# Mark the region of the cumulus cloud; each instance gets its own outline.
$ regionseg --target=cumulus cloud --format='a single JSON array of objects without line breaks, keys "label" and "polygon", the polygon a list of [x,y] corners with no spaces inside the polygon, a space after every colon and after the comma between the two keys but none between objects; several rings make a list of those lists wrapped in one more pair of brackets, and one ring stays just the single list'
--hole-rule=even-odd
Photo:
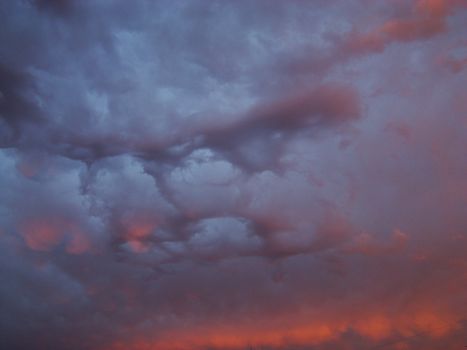
[{"label": "cumulus cloud", "polygon": [[276,1],[118,1],[31,0],[0,3],[4,29],[0,33],[0,283],[0,349],[248,349],[441,349],[463,347],[467,333],[466,182],[465,24],[466,8],[462,1],[452,0],[326,2]]}]

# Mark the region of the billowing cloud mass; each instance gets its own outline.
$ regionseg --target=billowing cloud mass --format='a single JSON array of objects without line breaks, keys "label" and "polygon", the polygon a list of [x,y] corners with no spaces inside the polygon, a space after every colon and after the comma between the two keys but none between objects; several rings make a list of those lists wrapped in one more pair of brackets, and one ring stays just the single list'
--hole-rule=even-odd
[{"label": "billowing cloud mass", "polygon": [[21,0],[0,2],[0,305],[0,349],[141,350],[280,350],[463,349],[467,343],[467,6],[464,0],[371,1],[189,0],[84,1],[72,0]]}]

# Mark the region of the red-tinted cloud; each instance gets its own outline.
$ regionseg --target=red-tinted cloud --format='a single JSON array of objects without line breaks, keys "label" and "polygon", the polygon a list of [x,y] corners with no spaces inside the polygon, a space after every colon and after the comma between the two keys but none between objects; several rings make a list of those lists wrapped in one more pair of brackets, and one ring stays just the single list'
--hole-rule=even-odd
[{"label": "red-tinted cloud", "polygon": [[382,1],[210,1],[177,2],[164,0],[131,2],[37,1],[1,2],[2,24],[0,54],[0,349],[181,350],[241,350],[247,348],[286,350],[456,349],[464,347],[467,333],[467,206],[467,105],[465,97],[465,4],[458,0]]}]

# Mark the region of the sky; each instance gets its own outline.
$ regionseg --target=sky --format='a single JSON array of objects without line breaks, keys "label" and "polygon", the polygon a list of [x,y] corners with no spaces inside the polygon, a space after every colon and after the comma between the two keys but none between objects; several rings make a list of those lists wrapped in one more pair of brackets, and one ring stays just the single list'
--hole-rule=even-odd
[{"label": "sky", "polygon": [[461,0],[134,0],[0,0],[0,348],[15,350],[336,350],[455,350],[467,347],[467,1]]}]

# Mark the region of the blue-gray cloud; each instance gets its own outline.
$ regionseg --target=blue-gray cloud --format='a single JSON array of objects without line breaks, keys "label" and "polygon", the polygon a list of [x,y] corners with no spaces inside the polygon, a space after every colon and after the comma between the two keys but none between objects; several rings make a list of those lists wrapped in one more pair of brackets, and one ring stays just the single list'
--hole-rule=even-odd
[{"label": "blue-gray cloud", "polygon": [[0,347],[7,349],[237,349],[251,347],[266,349],[404,349],[462,347],[466,332],[466,175],[465,88],[465,6],[458,0],[404,2],[250,1],[104,1],[34,0],[1,2],[0,70]]}]

